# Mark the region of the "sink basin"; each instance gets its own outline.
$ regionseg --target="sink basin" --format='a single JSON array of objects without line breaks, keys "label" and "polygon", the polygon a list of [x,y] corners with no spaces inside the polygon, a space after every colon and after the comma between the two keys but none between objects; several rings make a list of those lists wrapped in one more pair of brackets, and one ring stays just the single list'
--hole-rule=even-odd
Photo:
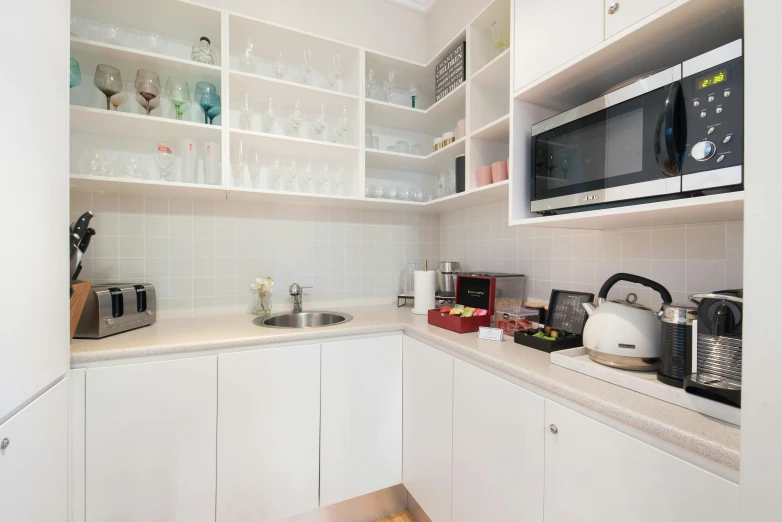
[{"label": "sink basin", "polygon": [[313,311],[311,312],[292,313],[292,312],[277,314],[264,318],[259,317],[253,320],[254,325],[273,328],[311,328],[337,325],[353,320],[351,314],[327,311]]}]

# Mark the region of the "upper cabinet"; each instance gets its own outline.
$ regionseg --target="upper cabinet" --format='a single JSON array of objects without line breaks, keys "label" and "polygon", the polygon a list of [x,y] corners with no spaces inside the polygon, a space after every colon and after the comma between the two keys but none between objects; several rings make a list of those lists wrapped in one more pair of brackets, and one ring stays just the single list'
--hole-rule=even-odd
[{"label": "upper cabinet", "polygon": [[[532,2],[516,0],[515,5],[514,23],[516,36],[513,40],[515,55],[514,90],[517,90],[602,42],[604,38],[604,0],[548,0],[544,2]],[[645,3],[641,0],[634,0],[639,3]],[[658,4],[660,0],[653,0]]]},{"label": "upper cabinet", "polygon": [[672,2],[674,0],[605,0],[605,38],[608,39],[623,30],[640,21],[659,9]]}]

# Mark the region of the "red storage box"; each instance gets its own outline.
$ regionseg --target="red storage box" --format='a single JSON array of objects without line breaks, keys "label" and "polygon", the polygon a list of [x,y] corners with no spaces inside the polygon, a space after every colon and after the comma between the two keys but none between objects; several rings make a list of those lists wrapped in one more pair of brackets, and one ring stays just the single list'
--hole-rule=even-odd
[{"label": "red storage box", "polygon": [[464,318],[453,315],[449,315],[441,316],[439,309],[433,309],[428,311],[428,323],[432,325],[453,331],[460,334],[473,332],[477,332],[481,326],[487,327],[490,326],[490,315],[466,317]]}]

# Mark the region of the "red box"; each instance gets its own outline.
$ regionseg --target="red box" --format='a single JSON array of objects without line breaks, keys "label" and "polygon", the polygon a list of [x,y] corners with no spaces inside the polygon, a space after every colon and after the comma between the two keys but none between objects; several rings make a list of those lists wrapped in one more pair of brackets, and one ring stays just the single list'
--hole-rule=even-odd
[{"label": "red box", "polygon": [[477,332],[481,326],[487,327],[490,326],[490,316],[488,315],[467,317],[463,318],[455,315],[449,315],[441,316],[440,309],[433,309],[428,311],[428,323],[432,325],[453,331],[461,334],[466,333]]},{"label": "red box", "polygon": [[496,278],[469,274],[461,274],[457,277],[456,286],[456,303],[465,305],[467,307],[487,310],[490,318],[494,315],[495,311],[496,283]]}]

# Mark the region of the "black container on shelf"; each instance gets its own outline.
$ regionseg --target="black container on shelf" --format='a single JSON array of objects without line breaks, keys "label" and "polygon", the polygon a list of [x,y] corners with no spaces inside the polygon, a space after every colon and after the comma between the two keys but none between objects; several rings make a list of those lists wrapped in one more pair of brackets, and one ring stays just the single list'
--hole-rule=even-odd
[{"label": "black container on shelf", "polygon": [[560,290],[552,290],[548,309],[543,326],[549,326],[560,333],[560,337],[552,341],[533,336],[544,328],[515,332],[513,342],[549,353],[560,350],[582,346],[582,332],[587,318],[582,303],[591,303],[594,299],[594,294],[590,293]]},{"label": "black container on shelf", "polygon": [[465,191],[465,155],[461,154],[455,158],[455,174],[456,178],[455,182],[456,192],[460,193]]}]

